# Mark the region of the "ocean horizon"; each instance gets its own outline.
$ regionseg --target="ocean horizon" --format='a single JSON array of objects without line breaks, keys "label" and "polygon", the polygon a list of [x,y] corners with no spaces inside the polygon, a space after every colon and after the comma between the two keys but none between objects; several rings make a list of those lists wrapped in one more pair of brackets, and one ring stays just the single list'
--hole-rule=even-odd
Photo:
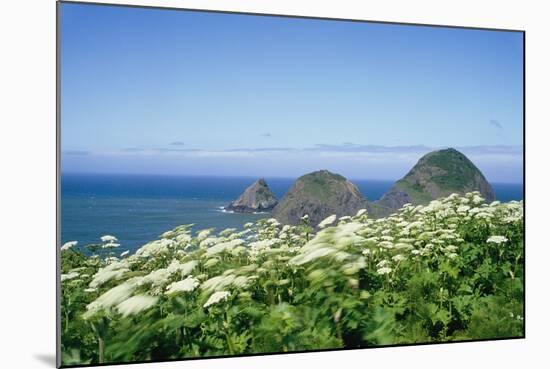
[{"label": "ocean horizon", "polygon": [[[246,214],[226,212],[223,208],[236,198],[259,177],[230,177],[120,174],[90,174],[61,173],[61,242],[78,241],[81,246],[99,242],[101,236],[108,234],[116,236],[121,245],[116,252],[133,251],[148,242],[155,239],[164,232],[182,224],[194,224],[193,231],[209,228],[214,228],[218,231],[228,228],[241,228],[244,223],[268,217],[270,213]],[[350,179],[366,198],[372,201],[377,200],[392,186],[395,180]],[[523,183],[491,183],[498,201],[523,200]],[[296,178],[264,177],[275,196],[280,200]]]}]

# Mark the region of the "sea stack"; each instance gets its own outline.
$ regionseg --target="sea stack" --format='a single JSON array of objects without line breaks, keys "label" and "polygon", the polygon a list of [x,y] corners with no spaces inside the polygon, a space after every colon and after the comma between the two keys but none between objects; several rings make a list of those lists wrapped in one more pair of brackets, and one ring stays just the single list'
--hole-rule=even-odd
[{"label": "sea stack", "polygon": [[368,207],[367,200],[359,191],[355,185],[344,177],[340,175],[332,173],[327,170],[322,170],[307,174],[297,179],[279,203],[273,210],[273,217],[283,224],[289,224],[293,225],[298,224],[301,218],[308,214],[311,226],[316,226],[324,219],[333,214],[339,217],[346,215],[354,215],[359,210]]},{"label": "sea stack", "polygon": [[269,188],[266,182],[262,177],[250,186],[234,201],[229,204],[225,209],[241,213],[252,213],[257,212],[270,211],[277,205],[278,201]]},{"label": "sea stack", "polygon": [[401,179],[397,181],[394,185],[375,205],[385,210],[382,215],[386,215],[400,208],[407,203],[411,203],[415,205],[426,204],[432,200],[447,196],[453,193],[463,194],[474,191],[479,191],[481,195],[487,202],[495,201],[495,194],[491,186],[480,171],[465,155],[453,148],[430,152],[422,157],[410,171]]}]

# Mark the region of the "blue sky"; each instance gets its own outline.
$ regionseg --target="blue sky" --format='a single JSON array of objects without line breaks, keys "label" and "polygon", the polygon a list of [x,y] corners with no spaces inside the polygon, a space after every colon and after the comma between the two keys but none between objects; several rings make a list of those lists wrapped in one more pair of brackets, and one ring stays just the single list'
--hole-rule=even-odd
[{"label": "blue sky", "polygon": [[63,172],[134,173],[198,175],[297,176],[313,170],[326,168],[352,178],[398,179],[424,154],[436,148],[455,147],[467,154],[492,182],[520,182],[522,177],[522,116],[523,70],[521,33],[240,15],[72,4],[61,5],[61,58],[62,78],[61,143]]}]

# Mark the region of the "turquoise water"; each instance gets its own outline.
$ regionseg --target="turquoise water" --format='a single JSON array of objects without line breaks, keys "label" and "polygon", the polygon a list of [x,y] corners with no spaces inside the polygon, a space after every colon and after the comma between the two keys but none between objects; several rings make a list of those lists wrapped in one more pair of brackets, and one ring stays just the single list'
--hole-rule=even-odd
[{"label": "turquoise water", "polygon": [[[99,237],[105,234],[115,235],[122,244],[118,251],[133,250],[149,241],[155,239],[162,233],[178,225],[191,223],[195,224],[194,230],[215,227],[218,231],[228,227],[240,228],[244,223],[268,216],[268,214],[240,214],[224,212],[221,208],[240,195],[245,188],[258,178],[234,177],[230,178],[124,175],[89,175],[63,174],[61,180],[61,235],[62,243],[76,239],[82,245],[99,241]],[[394,181],[360,180],[352,180],[369,200],[377,200],[390,188]],[[523,198],[523,184],[502,184],[494,183],[493,187],[499,201],[519,200]],[[293,182],[293,178],[265,178],[276,197],[280,199]]]}]

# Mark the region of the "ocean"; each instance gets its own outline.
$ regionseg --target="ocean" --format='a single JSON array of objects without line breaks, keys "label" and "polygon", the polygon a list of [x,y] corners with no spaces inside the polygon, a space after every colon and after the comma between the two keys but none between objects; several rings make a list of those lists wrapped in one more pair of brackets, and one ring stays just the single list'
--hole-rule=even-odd
[{"label": "ocean", "polygon": [[[194,223],[194,231],[214,227],[219,231],[228,228],[241,228],[244,223],[269,216],[269,214],[243,214],[224,212],[223,207],[236,198],[258,178],[244,177],[194,177],[172,176],[119,175],[63,174],[61,178],[61,237],[62,243],[75,240],[81,245],[98,242],[101,235],[110,234],[116,236],[121,244],[118,251],[135,250],[147,242],[155,239],[162,233],[179,225]],[[369,200],[377,200],[390,188],[394,181],[371,180],[357,180],[351,179]],[[497,199],[501,201],[519,200],[523,199],[523,184],[492,183]],[[281,198],[293,182],[294,178],[272,178],[266,177],[266,181],[277,198]]]}]

